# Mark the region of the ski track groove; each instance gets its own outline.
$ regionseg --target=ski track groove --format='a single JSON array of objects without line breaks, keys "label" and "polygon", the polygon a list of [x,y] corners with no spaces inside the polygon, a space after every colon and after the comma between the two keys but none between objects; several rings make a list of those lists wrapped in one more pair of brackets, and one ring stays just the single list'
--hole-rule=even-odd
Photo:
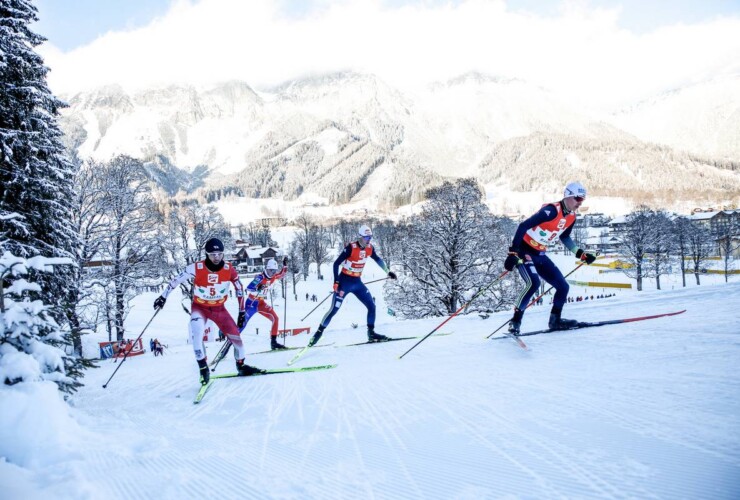
[{"label": "ski track groove", "polygon": [[[505,422],[508,431],[503,436],[514,435],[518,440],[509,439],[505,446],[500,446],[493,442],[487,435],[480,432],[474,418],[468,417],[479,409],[475,406],[467,405],[463,399],[451,401],[445,401],[445,404],[437,404],[439,410],[450,417],[453,424],[464,426],[478,441],[513,464],[542,487],[545,495],[568,496],[544,478],[551,477],[550,473],[544,474],[527,465],[523,461],[504,451],[513,449],[531,455],[535,462],[540,460],[544,453],[548,458],[544,465],[557,468],[556,472],[562,472],[581,481],[582,485],[591,489],[601,497],[616,498],[619,490],[618,486],[612,484],[598,477],[581,467],[577,467],[568,461],[573,457],[564,457],[565,448],[550,445],[545,438],[535,439],[532,433],[522,432],[521,426],[498,415],[497,422]],[[496,415],[494,408],[489,408],[487,412],[480,411],[480,416],[490,418],[491,414]],[[450,408],[454,408],[458,410],[466,410],[453,412]]]}]

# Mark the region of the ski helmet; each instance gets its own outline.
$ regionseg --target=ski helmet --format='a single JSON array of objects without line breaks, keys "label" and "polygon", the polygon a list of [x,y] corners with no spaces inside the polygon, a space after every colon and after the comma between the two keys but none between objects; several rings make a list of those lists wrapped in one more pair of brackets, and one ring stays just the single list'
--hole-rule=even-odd
[{"label": "ski helmet", "polygon": [[267,262],[264,267],[264,270],[268,277],[273,277],[271,276],[275,275],[278,270],[278,265],[276,260],[271,258]]},{"label": "ski helmet", "polygon": [[224,252],[224,246],[221,240],[217,238],[211,238],[206,242],[205,247],[205,251],[207,254],[212,253]]},{"label": "ski helmet", "polygon": [[358,235],[361,237],[372,237],[373,233],[369,226],[365,225],[361,225],[358,230]]},{"label": "ski helmet", "polygon": [[578,181],[574,181],[567,184],[564,190],[564,198],[573,197],[578,197],[585,198],[587,194],[586,188]]}]

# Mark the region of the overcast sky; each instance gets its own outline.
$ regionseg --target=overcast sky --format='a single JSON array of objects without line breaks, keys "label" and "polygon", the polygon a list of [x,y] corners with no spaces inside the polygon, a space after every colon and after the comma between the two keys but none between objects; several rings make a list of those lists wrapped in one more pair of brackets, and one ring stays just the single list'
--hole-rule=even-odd
[{"label": "overcast sky", "polygon": [[418,85],[472,71],[527,80],[582,102],[599,106],[622,105],[660,91],[718,76],[740,73],[740,0],[643,0],[605,1],[469,0],[465,1],[381,0],[304,1],[290,0],[35,0],[41,20],[33,29],[50,40],[39,49],[51,71],[48,81],[56,93],[71,93],[114,81],[130,88],[174,82],[202,84],[239,78],[260,89],[306,75],[345,70],[374,73],[395,86]]}]

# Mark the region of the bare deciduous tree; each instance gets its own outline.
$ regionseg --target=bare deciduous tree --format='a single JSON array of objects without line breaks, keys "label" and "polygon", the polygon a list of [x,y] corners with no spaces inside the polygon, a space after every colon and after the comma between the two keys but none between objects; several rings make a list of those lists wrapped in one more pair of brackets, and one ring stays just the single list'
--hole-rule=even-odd
[{"label": "bare deciduous tree", "polygon": [[413,318],[450,314],[477,294],[481,293],[468,310],[491,311],[511,303],[513,296],[511,281],[489,288],[494,277],[499,274],[502,266],[502,248],[506,248],[514,230],[513,224],[507,219],[494,218],[484,203],[482,190],[473,179],[462,179],[453,183],[447,182],[438,188],[430,190],[421,214],[409,219],[403,243],[404,251],[398,258],[399,280],[387,283],[389,305],[403,316]]}]

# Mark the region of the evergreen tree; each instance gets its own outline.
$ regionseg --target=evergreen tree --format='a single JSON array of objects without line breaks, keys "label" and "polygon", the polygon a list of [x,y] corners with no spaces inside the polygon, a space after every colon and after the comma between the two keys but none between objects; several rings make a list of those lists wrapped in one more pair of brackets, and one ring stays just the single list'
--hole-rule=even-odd
[{"label": "evergreen tree", "polygon": [[[45,39],[29,30],[29,25],[38,20],[36,8],[27,0],[0,0],[0,217],[1,251],[24,259],[38,256],[52,258],[71,258],[76,236],[69,221],[74,167],[65,157],[57,120],[59,109],[65,105],[50,93],[46,81],[47,70],[42,59],[34,50]],[[69,312],[76,306],[69,299],[75,296],[77,283],[72,276],[71,266],[61,266],[53,273],[40,273],[32,268],[28,276],[40,286],[27,290],[30,297],[48,304],[58,304],[46,311],[59,324],[69,324]],[[82,360],[78,357],[64,357],[68,376],[81,377]],[[68,342],[80,330],[67,329],[62,342]],[[16,278],[11,274],[8,278],[10,284]]]}]

